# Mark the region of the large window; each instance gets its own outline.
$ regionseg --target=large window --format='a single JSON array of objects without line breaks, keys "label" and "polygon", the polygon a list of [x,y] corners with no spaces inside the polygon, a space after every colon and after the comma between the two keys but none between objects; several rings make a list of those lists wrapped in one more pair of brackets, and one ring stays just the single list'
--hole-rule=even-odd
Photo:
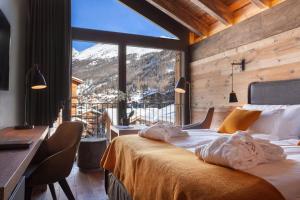
[{"label": "large window", "polygon": [[[99,43],[95,43],[77,42],[73,44],[73,51],[72,66],[73,76],[84,81],[79,87],[80,98],[82,98],[82,101],[88,102],[92,101],[96,103],[112,103],[114,96],[118,89],[118,45],[107,44]],[[91,46],[81,51],[80,52],[81,46],[86,46],[89,45]]]},{"label": "large window", "polygon": [[[82,121],[85,125],[86,134],[103,135],[105,131],[103,129],[106,114],[111,119],[111,123],[115,125],[119,123],[126,113],[135,112],[130,122],[133,124],[151,124],[159,122],[181,123],[181,111],[182,107],[178,100],[179,98],[174,93],[175,77],[179,78],[180,60],[180,52],[176,49],[183,50],[182,42],[172,34],[163,29],[125,6],[117,0],[72,0],[73,53],[72,60],[72,119]],[[147,48],[141,47],[142,46],[161,48],[163,49]],[[119,100],[122,95],[126,96],[125,100]],[[126,94],[122,94],[120,90],[125,91],[126,89]],[[140,47],[132,46],[128,44],[140,46]],[[167,49],[175,49],[177,50],[165,50]]]},{"label": "large window", "polygon": [[107,113],[111,119],[113,124],[117,124],[117,105],[116,100],[118,97],[118,45],[74,41],[73,44],[72,69],[72,116],[73,120],[79,120],[85,123],[86,127],[86,134],[97,134],[101,133],[101,129],[103,114]]},{"label": "large window", "polygon": [[168,122],[175,123],[175,97],[174,93],[175,81],[175,69],[179,62],[178,55],[179,57],[179,52],[170,50],[145,48],[128,46],[126,50],[127,54],[126,58],[127,62],[127,92],[129,95],[128,104],[128,112],[134,109],[135,113],[132,123],[143,123],[150,124],[158,122]]}]

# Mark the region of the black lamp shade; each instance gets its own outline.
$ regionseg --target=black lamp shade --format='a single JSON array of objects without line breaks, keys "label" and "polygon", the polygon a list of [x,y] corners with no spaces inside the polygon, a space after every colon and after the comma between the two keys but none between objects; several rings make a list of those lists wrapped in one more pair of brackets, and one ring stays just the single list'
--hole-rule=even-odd
[{"label": "black lamp shade", "polygon": [[175,92],[180,93],[185,93],[186,91],[186,81],[184,77],[181,77],[178,81],[175,87]]},{"label": "black lamp shade", "polygon": [[34,90],[45,89],[47,86],[46,82],[44,77],[38,68],[35,68],[33,72],[32,79],[32,81],[30,83],[30,87]]},{"label": "black lamp shade", "polygon": [[230,94],[229,99],[229,103],[234,103],[238,102],[237,96],[235,92],[233,90]]}]

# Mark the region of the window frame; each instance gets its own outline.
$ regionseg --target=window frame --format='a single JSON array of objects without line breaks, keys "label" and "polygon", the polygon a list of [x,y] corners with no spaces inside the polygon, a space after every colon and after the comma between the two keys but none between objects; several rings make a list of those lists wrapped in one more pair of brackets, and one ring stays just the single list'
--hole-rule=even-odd
[{"label": "window frame", "polygon": [[[138,12],[141,13],[150,20],[162,27],[166,30],[175,35],[178,39],[161,38],[155,37],[132,34],[90,29],[82,28],[72,27],[72,40],[93,42],[114,44],[118,45],[119,67],[119,90],[126,92],[126,50],[127,46],[133,46],[149,48],[155,48],[181,51],[179,76],[184,76],[190,83],[190,70],[189,37],[190,32],[180,24],[171,18],[144,1],[135,1],[121,0],[121,2]],[[181,117],[183,120],[183,124],[188,124],[191,122],[190,107],[190,91],[187,91],[184,95],[180,95],[176,103],[184,105],[183,109],[183,113],[180,113]],[[119,104],[119,110],[125,109],[126,104],[124,102]],[[120,112],[118,112],[118,119],[120,119]]]}]

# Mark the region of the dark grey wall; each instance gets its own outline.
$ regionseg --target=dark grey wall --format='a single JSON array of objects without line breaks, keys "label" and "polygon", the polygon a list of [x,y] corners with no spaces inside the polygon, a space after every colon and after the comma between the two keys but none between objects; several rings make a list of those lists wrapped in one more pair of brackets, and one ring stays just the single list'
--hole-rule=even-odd
[{"label": "dark grey wall", "polygon": [[24,74],[25,52],[25,28],[27,7],[26,4],[26,0],[0,0],[0,8],[10,23],[11,27],[11,39],[10,52],[9,91],[0,91],[0,128],[16,125],[22,123],[23,119],[24,111],[23,107],[24,97]]}]

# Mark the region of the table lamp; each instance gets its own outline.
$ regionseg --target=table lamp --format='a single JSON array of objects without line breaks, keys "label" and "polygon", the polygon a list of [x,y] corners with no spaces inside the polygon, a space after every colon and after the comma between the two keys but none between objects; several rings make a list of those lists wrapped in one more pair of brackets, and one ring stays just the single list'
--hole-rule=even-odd
[{"label": "table lamp", "polygon": [[[34,66],[29,69],[26,73],[25,82],[25,104],[24,109],[25,107],[24,114],[24,124],[19,126],[16,126],[15,129],[31,129],[35,127],[33,125],[29,125],[27,121],[27,104],[28,88],[32,89],[33,90],[41,90],[47,88],[47,85],[45,79],[43,75],[40,71],[37,64],[34,65]],[[30,76],[30,75],[32,75],[31,79]]]}]

